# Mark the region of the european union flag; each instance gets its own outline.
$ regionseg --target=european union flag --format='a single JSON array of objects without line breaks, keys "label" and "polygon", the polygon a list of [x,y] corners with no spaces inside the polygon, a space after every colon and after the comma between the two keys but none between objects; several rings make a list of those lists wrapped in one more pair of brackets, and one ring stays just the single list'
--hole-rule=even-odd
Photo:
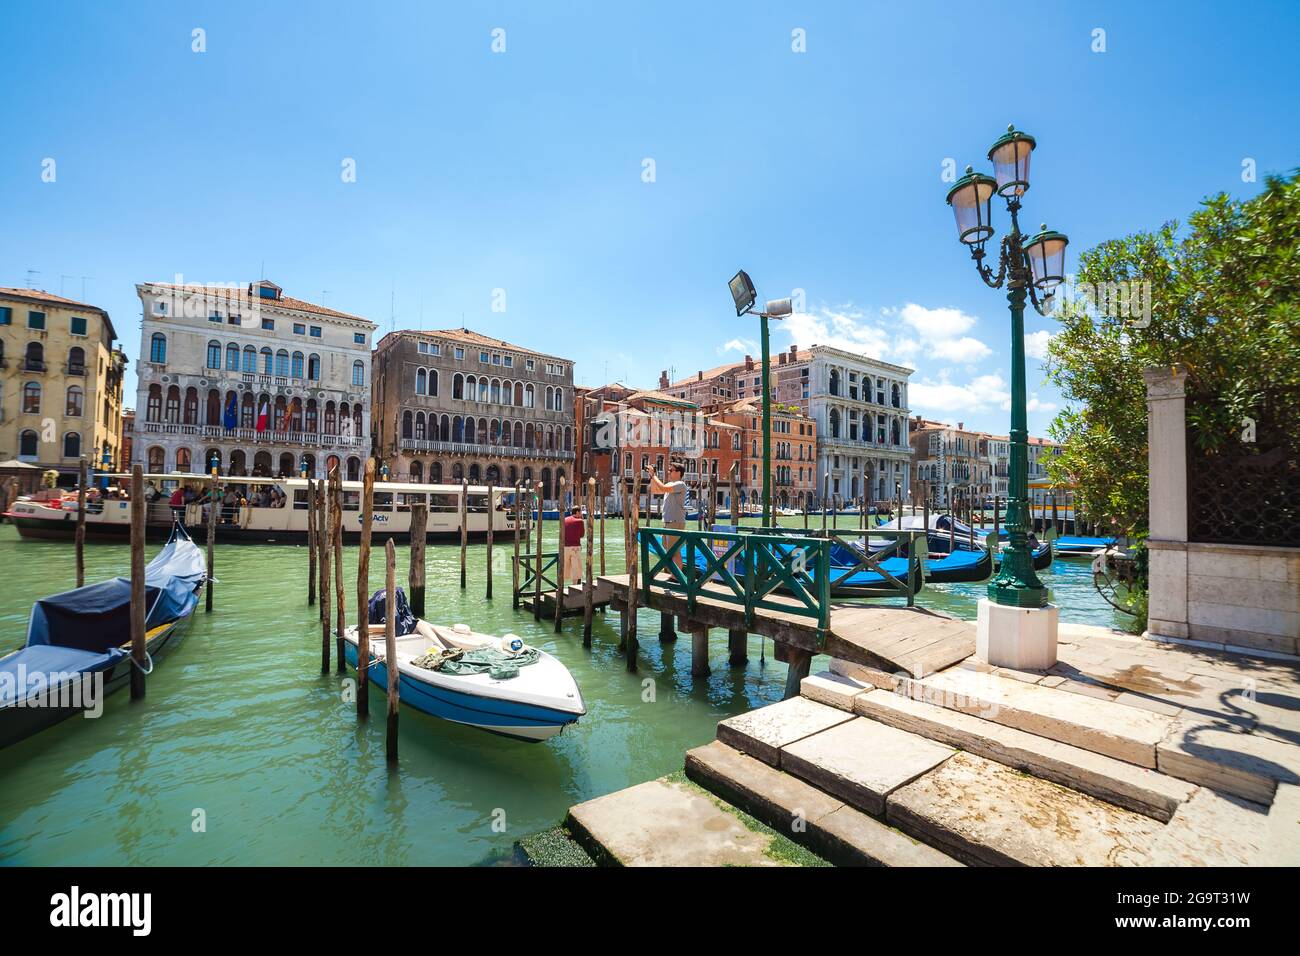
[{"label": "european union flag", "polygon": [[236,396],[233,392],[229,398],[223,419],[224,428],[228,431],[234,430],[237,426],[238,422],[238,417],[237,400]]}]

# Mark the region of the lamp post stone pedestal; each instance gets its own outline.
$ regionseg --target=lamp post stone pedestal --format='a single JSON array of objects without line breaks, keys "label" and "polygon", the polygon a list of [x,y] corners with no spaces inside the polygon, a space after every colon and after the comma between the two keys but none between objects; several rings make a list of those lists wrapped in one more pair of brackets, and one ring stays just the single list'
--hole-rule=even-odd
[{"label": "lamp post stone pedestal", "polygon": [[1038,608],[1023,608],[999,604],[988,598],[982,598],[978,605],[976,657],[994,667],[1005,667],[1020,670],[1045,670],[1057,663],[1057,647],[1059,616],[1059,608],[1051,604]]}]

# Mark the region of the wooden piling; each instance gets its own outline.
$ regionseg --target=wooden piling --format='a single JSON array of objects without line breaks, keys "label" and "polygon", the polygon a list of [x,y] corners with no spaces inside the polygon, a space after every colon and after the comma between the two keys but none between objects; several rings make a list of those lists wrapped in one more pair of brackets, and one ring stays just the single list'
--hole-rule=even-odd
[{"label": "wooden piling", "polygon": [[590,648],[592,643],[592,628],[594,609],[594,520],[596,480],[589,477],[587,495],[588,503],[585,532],[586,539],[585,594],[583,643],[585,648]]},{"label": "wooden piling", "polygon": [[214,563],[215,539],[220,507],[217,491],[217,477],[214,470],[209,477],[209,502],[207,528],[206,555],[205,613],[211,613],[213,609]]},{"label": "wooden piling", "polygon": [[[342,514],[342,496],[340,466],[336,466],[329,474],[330,514],[330,547],[333,554],[335,594],[336,603],[335,626],[337,673],[346,673],[345,645],[344,635],[346,615],[343,561]],[[322,594],[322,600],[328,599]]]},{"label": "wooden piling", "polygon": [[1000,496],[994,495],[993,522],[993,536],[995,542],[999,541],[1000,529]]},{"label": "wooden piling", "polygon": [[598,483],[597,488],[597,496],[600,511],[599,518],[599,556],[600,576],[606,575],[605,549],[605,498],[603,485]]},{"label": "wooden piling", "polygon": [[555,633],[561,632],[564,603],[565,575],[564,561],[565,555],[564,528],[564,510],[563,506],[565,479],[562,475],[557,480],[557,512],[559,516],[559,540],[556,581],[554,628]]},{"label": "wooden piling", "polygon": [[1051,499],[1052,517],[1052,525],[1055,537],[1061,536],[1061,527],[1057,499],[1054,494]]},{"label": "wooden piling", "polygon": [[822,501],[822,536],[825,537],[827,532],[827,518],[828,516],[827,503],[829,495],[830,475],[830,471],[824,472],[824,479]]},{"label": "wooden piling", "polygon": [[357,607],[356,611],[358,652],[356,696],[358,719],[368,719],[368,667],[370,655],[370,645],[368,613],[369,583],[369,570],[373,517],[373,488],[375,472],[375,458],[368,456],[365,465],[360,506],[360,542],[358,558],[357,595]]},{"label": "wooden piling", "polygon": [[387,713],[386,756],[388,763],[395,763],[398,757],[399,670],[396,650],[395,579],[395,546],[390,536],[385,543],[386,568],[385,607],[385,665],[387,680]]},{"label": "wooden piling", "polygon": [[928,558],[929,552],[929,540],[928,536],[929,528],[929,498],[928,494],[923,497],[922,504],[922,512],[924,529],[924,537],[921,539],[920,546],[922,548],[921,557]]},{"label": "wooden piling", "polygon": [[307,521],[308,568],[308,602],[309,606],[316,604],[317,572],[317,494],[315,482],[312,478],[308,477],[306,487],[308,510]]},{"label": "wooden piling", "polygon": [[799,696],[801,692],[801,682],[803,678],[808,676],[813,655],[809,650],[787,646],[787,676],[784,693],[784,700]]},{"label": "wooden piling", "polygon": [[631,528],[628,542],[630,550],[627,635],[626,642],[626,667],[629,672],[635,672],[637,656],[639,647],[637,621],[637,611],[639,596],[639,518],[640,474],[638,473],[633,480],[634,495],[631,507]]},{"label": "wooden piling", "polygon": [[460,502],[460,587],[463,591],[466,587],[467,530],[468,506],[467,504],[468,490],[467,480],[463,477]]},{"label": "wooden piling", "polygon": [[691,632],[692,642],[691,675],[706,677],[710,675],[711,671],[708,658],[709,646],[709,628],[702,625],[693,626]]},{"label": "wooden piling", "polygon": [[542,491],[542,482],[536,482],[534,498],[536,512],[536,542],[535,551],[533,608],[535,621],[541,621],[542,562],[543,546]]},{"label": "wooden piling", "polygon": [[520,568],[520,547],[521,527],[523,520],[523,512],[521,504],[521,482],[516,481],[514,487],[514,498],[513,502],[514,512],[512,575],[512,607],[517,609],[520,602],[519,592],[520,588],[519,572]]},{"label": "wooden piling", "polygon": [[495,509],[495,484],[489,481],[488,488],[487,502],[486,567],[486,589],[485,598],[490,601],[493,596],[493,556]]},{"label": "wooden piling", "polygon": [[411,505],[410,518],[410,556],[408,574],[408,588],[410,592],[410,605],[415,618],[423,619],[426,611],[426,552],[428,505],[423,502],[416,502]]},{"label": "wooden piling", "polygon": [[75,562],[76,588],[82,588],[85,583],[84,546],[85,542],[85,521],[87,497],[87,480],[88,476],[86,459],[83,455],[79,460],[78,507],[75,535]]},{"label": "wooden piling", "polygon": [[741,516],[738,492],[738,476],[739,462],[734,462],[729,476],[730,486],[730,503],[729,508],[730,524],[739,529]]},{"label": "wooden piling", "polygon": [[130,565],[130,633],[131,653],[130,696],[133,701],[145,697],[145,668],[148,661],[146,642],[145,534],[147,503],[144,496],[143,466],[137,463],[133,466],[131,484]]},{"label": "wooden piling", "polygon": [[319,614],[321,626],[322,646],[321,673],[328,674],[330,670],[330,641],[331,623],[330,602],[328,594],[330,577],[330,542],[326,524],[327,520],[328,505],[324,480],[315,483],[313,498],[316,503],[316,525],[313,550],[317,560],[312,563],[317,564],[319,596]]}]

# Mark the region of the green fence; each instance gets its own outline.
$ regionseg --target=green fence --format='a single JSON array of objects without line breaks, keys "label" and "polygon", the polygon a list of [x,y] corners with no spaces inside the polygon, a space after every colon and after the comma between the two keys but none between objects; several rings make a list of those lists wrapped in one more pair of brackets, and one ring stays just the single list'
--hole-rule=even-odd
[{"label": "green fence", "polygon": [[540,570],[536,554],[520,554],[519,559],[520,565],[519,584],[515,599],[531,597],[536,592],[539,573],[541,581],[541,594],[553,593],[558,586],[557,571],[560,552],[550,552],[541,554]]}]

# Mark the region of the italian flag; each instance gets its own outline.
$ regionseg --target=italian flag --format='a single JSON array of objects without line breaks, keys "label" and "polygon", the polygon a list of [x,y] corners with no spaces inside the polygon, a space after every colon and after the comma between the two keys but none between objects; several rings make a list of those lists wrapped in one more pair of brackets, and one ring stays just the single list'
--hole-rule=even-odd
[{"label": "italian flag", "polygon": [[263,432],[268,429],[270,415],[268,402],[264,401],[261,406],[257,419],[255,429],[258,433]]}]

